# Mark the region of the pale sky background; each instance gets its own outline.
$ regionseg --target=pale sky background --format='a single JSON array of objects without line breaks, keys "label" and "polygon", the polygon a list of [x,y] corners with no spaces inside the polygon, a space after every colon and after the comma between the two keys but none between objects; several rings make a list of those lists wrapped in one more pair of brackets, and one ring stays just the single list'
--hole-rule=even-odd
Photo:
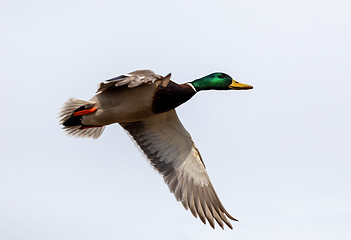
[{"label": "pale sky background", "polygon": [[[350,106],[351,70],[351,1],[313,1],[309,0],[279,1],[203,1],[105,1],[4,1],[0,3],[1,132],[0,173],[0,240],[151,239],[267,239],[272,240],[351,239],[351,156],[350,152],[351,116]],[[177,202],[164,183],[162,177],[153,170],[118,124],[109,126],[98,140],[72,138],[65,135],[58,124],[57,115],[62,103],[71,97],[88,100],[92,97],[99,82],[138,69],[151,69],[162,75],[172,72],[172,80],[181,83],[218,71],[226,72],[238,81],[253,85],[255,89],[248,91],[215,91],[201,92],[177,110],[180,118],[200,150],[215,189],[227,210],[241,221],[233,223],[234,230],[213,229],[197,220]]]}]

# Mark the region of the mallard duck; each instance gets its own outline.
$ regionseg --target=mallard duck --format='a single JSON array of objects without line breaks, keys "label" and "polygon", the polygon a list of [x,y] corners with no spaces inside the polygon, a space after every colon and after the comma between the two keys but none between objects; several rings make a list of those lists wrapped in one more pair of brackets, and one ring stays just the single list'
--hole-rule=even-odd
[{"label": "mallard duck", "polygon": [[219,199],[211,183],[202,158],[190,135],[180,121],[176,113],[175,108],[192,98],[197,92],[205,90],[229,90],[252,89],[252,86],[240,83],[234,80],[228,75],[224,73],[217,72],[184,84],[178,84],[170,80],[171,74],[163,77],[149,70],[138,70],[100,83],[96,94],[88,101],[70,98],[63,106],[60,113],[60,122],[68,135],[79,137],[90,137],[96,139],[101,135],[106,125],[117,123],[123,127],[137,143],[152,165],[163,177],[165,182],[177,200],[181,202],[185,209],[189,209],[194,216],[199,217],[205,225],[207,219],[212,228],[215,228],[214,219],[223,230],[223,222],[232,230],[232,226],[226,217],[237,222],[225,209]]}]

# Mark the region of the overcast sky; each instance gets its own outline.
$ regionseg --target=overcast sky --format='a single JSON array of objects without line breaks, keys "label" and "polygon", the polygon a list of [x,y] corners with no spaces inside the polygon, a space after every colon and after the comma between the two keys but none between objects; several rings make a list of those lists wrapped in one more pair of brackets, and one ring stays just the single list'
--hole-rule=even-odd
[{"label": "overcast sky", "polygon": [[[6,1],[0,2],[0,65],[1,71],[0,94],[1,105],[0,198],[0,240],[151,239],[266,239],[275,240],[288,239],[351,239],[351,165],[350,142],[351,32],[350,1],[249,1],[222,0],[202,1],[105,1]],[[176,110],[183,124],[191,134],[203,157],[212,182],[226,209],[240,222],[233,222],[234,230],[213,229],[197,220],[177,202],[164,183],[162,177],[153,170],[119,125],[109,125],[98,140],[72,138],[65,135],[58,124],[57,114],[63,102],[72,97],[88,100],[92,97],[99,82],[138,69],[151,69],[162,75],[172,72],[172,80],[179,83],[190,81],[216,71],[226,72],[238,81],[255,86],[251,91],[214,91],[202,92]]]}]

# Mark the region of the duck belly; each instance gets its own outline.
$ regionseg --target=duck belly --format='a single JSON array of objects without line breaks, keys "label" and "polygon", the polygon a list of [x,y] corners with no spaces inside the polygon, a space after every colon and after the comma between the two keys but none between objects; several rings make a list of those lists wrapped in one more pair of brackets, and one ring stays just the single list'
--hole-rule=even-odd
[{"label": "duck belly", "polygon": [[131,122],[139,121],[154,114],[152,110],[152,104],[156,88],[155,84],[146,84],[133,88],[129,88],[126,86],[119,87],[104,91],[95,95],[90,101],[95,102],[95,106],[97,109],[94,113],[86,115],[82,118],[82,123],[85,125],[106,125],[114,123]]}]

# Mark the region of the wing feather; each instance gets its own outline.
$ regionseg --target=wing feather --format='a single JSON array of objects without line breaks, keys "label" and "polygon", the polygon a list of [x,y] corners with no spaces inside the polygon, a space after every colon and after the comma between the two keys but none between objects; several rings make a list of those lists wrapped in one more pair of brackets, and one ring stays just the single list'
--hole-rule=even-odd
[{"label": "wing feather", "polygon": [[109,89],[126,85],[130,88],[138,87],[139,86],[143,84],[148,84],[153,83],[165,85],[168,84],[171,75],[169,74],[165,77],[162,76],[157,74],[150,70],[139,70],[126,74],[124,74],[120,76],[110,79],[100,83],[98,87],[97,93],[100,93]]},{"label": "wing feather", "polygon": [[218,223],[221,228],[223,228],[223,222],[232,230],[232,226],[226,217],[236,221],[225,209],[219,199],[211,183],[200,154],[192,140],[190,135],[185,129],[179,120],[175,111],[173,110],[168,112],[152,116],[142,121],[127,123],[119,123],[123,128],[127,130],[146,155],[155,169],[159,171],[163,176],[165,182],[177,200],[181,202],[185,209],[189,209],[195,217],[199,216],[200,220],[206,224],[206,218],[213,229],[215,227],[214,220]]}]

